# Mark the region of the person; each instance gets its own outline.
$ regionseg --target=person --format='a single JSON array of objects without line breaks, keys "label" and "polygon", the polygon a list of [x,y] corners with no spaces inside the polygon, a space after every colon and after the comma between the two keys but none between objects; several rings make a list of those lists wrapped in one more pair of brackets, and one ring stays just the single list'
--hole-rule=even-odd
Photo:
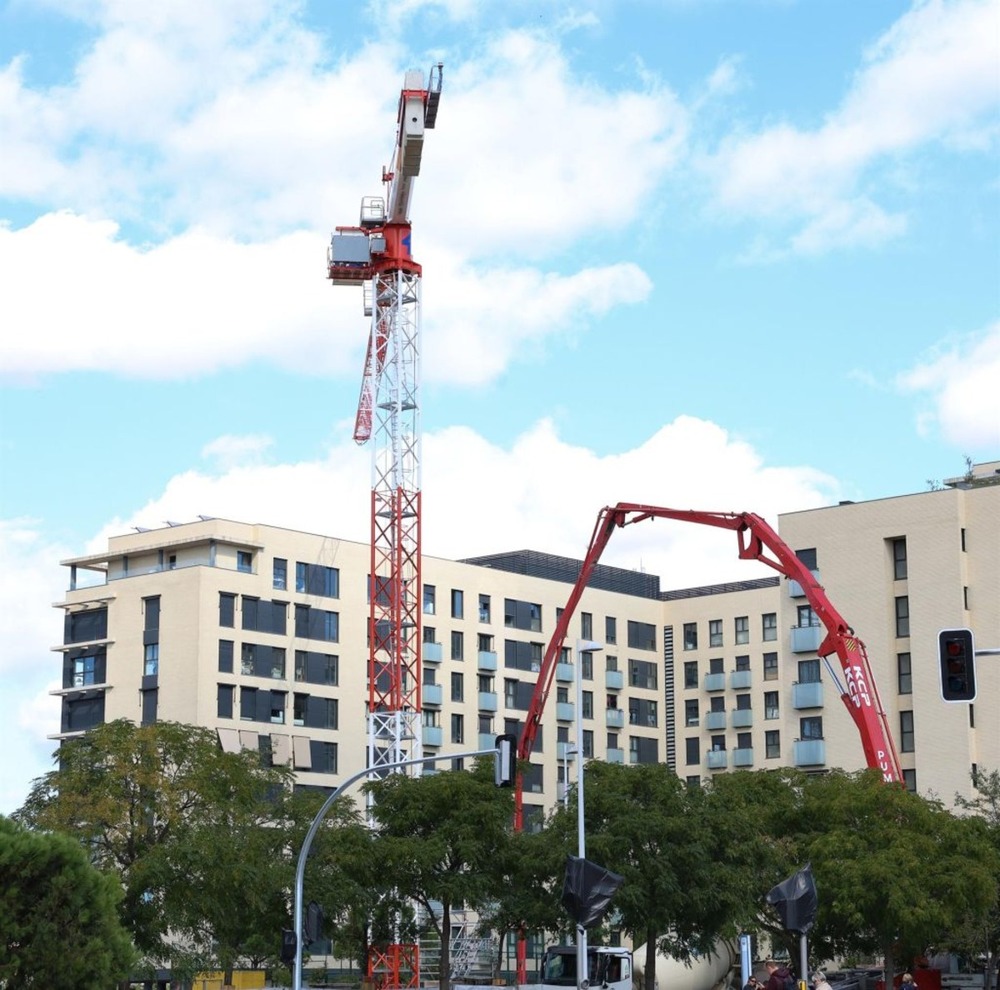
[{"label": "person", "polygon": [[900,990],[917,990],[917,985],[912,975],[908,972],[905,972],[902,977],[900,986]]},{"label": "person", "polygon": [[813,986],[814,990],[832,990],[826,978],[825,973],[821,971],[818,971],[813,974]]},{"label": "person", "polygon": [[788,967],[769,958],[764,965],[768,973],[768,979],[765,985],[765,990],[788,990],[789,980],[793,978],[791,972]]},{"label": "person", "polygon": [[752,974],[751,974],[746,984],[744,985],[743,990],[764,990],[764,984]]}]

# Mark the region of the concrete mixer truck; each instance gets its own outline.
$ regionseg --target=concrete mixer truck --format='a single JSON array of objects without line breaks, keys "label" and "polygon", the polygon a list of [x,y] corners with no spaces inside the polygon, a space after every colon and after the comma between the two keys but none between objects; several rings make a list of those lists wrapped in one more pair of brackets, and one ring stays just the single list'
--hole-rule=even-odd
[{"label": "concrete mixer truck", "polygon": [[[632,990],[632,950],[621,947],[588,946],[588,986],[602,990]],[[542,990],[563,990],[579,986],[577,970],[577,950],[575,946],[560,945],[547,948],[542,959]]]}]

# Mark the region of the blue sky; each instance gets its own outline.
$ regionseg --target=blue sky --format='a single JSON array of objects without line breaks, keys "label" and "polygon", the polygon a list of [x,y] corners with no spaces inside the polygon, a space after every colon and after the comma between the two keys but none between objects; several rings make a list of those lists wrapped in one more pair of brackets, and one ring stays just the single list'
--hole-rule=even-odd
[{"label": "blue sky", "polygon": [[[355,223],[361,196],[380,193],[404,70],[445,63],[438,127],[428,135],[412,208],[414,254],[424,267],[421,343],[425,553],[457,557],[525,546],[579,556],[600,506],[622,500],[681,507],[779,512],[916,491],[1000,454],[1000,221],[997,169],[1000,25],[995,4],[976,1],[847,3],[830,0],[583,0],[574,4],[480,0],[375,0],[371,2],[10,0],[0,6],[0,507],[5,611],[0,669],[9,697],[0,811],[16,808],[52,750],[60,616],[51,606],[66,589],[60,559],[102,548],[109,534],[207,513],[366,540],[370,455],[350,441],[367,332],[358,291],[326,284],[324,254],[332,227]],[[609,547],[607,561],[660,573],[671,588],[747,575],[729,543],[663,526]]]}]

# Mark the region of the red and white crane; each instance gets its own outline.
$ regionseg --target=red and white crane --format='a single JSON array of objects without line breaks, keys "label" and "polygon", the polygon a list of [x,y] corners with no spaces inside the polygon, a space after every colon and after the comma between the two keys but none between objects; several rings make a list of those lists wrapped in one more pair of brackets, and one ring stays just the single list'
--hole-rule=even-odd
[{"label": "red and white crane", "polygon": [[362,285],[365,315],[372,317],[354,434],[357,443],[372,442],[371,549],[369,580],[369,633],[368,766],[375,767],[422,756],[421,651],[422,626],[419,359],[420,295],[421,267],[412,257],[409,211],[414,179],[419,174],[425,133],[435,125],[442,84],[442,64],[433,67],[426,83],[420,70],[407,70],[398,105],[396,137],[391,165],[382,169],[386,196],[363,197],[358,226],[337,226],[328,251],[328,278],[336,285]]}]

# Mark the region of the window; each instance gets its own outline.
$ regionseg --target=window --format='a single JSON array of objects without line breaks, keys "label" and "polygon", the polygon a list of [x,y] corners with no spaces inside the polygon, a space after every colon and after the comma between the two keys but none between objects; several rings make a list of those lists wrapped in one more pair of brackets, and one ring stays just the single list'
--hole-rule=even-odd
[{"label": "window", "polygon": [[765,719],[770,720],[779,718],[779,692],[764,692],[764,715]]},{"label": "window", "polygon": [[765,757],[768,759],[776,759],[780,758],[780,730],[767,730],[765,733]]},{"label": "window", "polygon": [[627,640],[629,648],[648,650],[656,650],[656,629],[653,624],[628,620],[627,625]]},{"label": "window", "polygon": [[336,743],[310,740],[311,772],[328,773],[334,774],[338,772],[338,752]]},{"label": "window", "polygon": [[897,596],[895,600],[895,634],[897,638],[904,638],[910,636],[909,619],[909,611],[908,596]]},{"label": "window", "polygon": [[750,671],[750,655],[737,655],[735,662],[735,671]]},{"label": "window", "polygon": [[906,542],[905,538],[896,538],[888,541],[891,548],[891,552],[893,568],[893,576],[894,580],[905,580],[907,577],[907,557]]},{"label": "window", "polygon": [[800,605],[797,609],[797,622],[798,628],[805,628],[818,626],[820,623],[811,606],[807,605]]},{"label": "window", "polygon": [[778,654],[774,652],[763,653],[763,680],[774,680],[778,678]]},{"label": "window", "polygon": [[285,635],[287,627],[287,603],[279,601],[263,601],[255,597],[242,596],[241,623],[243,630],[275,633],[279,635]]},{"label": "window", "polygon": [[293,715],[294,725],[325,729],[337,729],[339,725],[339,707],[337,699],[319,697],[307,694],[295,693],[293,699]]},{"label": "window", "polygon": [[73,664],[72,687],[81,687],[95,684],[97,681],[96,669],[97,659],[96,655],[83,655],[75,658]]},{"label": "window", "polygon": [[233,673],[234,646],[234,642],[230,640],[219,640],[219,653],[218,670],[222,673]]},{"label": "window", "polygon": [[462,619],[464,616],[464,592],[459,589],[452,589],[451,594],[451,617],[457,619]]},{"label": "window", "polygon": [[721,619],[709,620],[709,647],[719,647],[723,646],[723,631]]},{"label": "window", "polygon": [[816,548],[807,548],[794,551],[796,555],[804,566],[811,571],[815,571],[818,569],[817,558],[817,552]]},{"label": "window", "polygon": [[64,644],[86,642],[107,638],[107,608],[99,608],[67,613],[65,617],[64,630]]},{"label": "window", "polygon": [[724,658],[713,658],[709,660],[709,674],[724,674]]},{"label": "window", "polygon": [[494,636],[491,634],[485,634],[479,633],[477,636],[477,650],[481,653],[492,653],[494,650]]},{"label": "window", "polygon": [[450,635],[451,653],[451,659],[459,661],[464,660],[464,634],[460,631],[452,631]]},{"label": "window", "polygon": [[456,743],[464,743],[464,718],[462,714],[452,714],[450,718],[451,736],[451,742]]},{"label": "window", "polygon": [[915,769],[903,769],[903,782],[906,789],[912,793],[915,793],[917,789],[916,782],[916,773]]},{"label": "window", "polygon": [[693,727],[699,725],[699,704],[697,699],[687,699],[685,702],[685,727]]},{"label": "window", "polygon": [[156,722],[156,718],[158,695],[158,691],[156,688],[140,690],[141,700],[141,725],[149,725]]},{"label": "window", "polygon": [[586,680],[593,680],[593,652],[589,651],[581,651],[580,657],[582,678]]},{"label": "window", "polygon": [[746,750],[752,749],[752,735],[748,732],[742,732],[737,734],[737,749]]},{"label": "window", "polygon": [[464,679],[462,674],[453,672],[450,679],[451,687],[451,701],[460,702],[464,700]]},{"label": "window", "polygon": [[734,619],[735,637],[735,642],[739,645],[749,643],[749,620],[748,616],[739,616]]},{"label": "window", "polygon": [[692,689],[698,687],[698,665],[697,661],[688,661],[684,663],[684,689]]},{"label": "window", "polygon": [[750,694],[741,694],[737,696],[737,701],[736,710],[741,711],[747,711],[751,710],[751,698]]},{"label": "window", "polygon": [[717,695],[710,698],[710,711],[714,713],[720,713],[725,711],[725,698],[721,695]]},{"label": "window", "polygon": [[590,758],[594,757],[593,730],[583,730],[582,734],[583,752],[583,758]]},{"label": "window", "polygon": [[659,762],[657,740],[653,738],[630,736],[629,741],[629,758],[631,764],[654,764]]},{"label": "window", "polygon": [[426,615],[434,615],[436,611],[436,591],[435,586],[425,584],[423,587],[423,613]]},{"label": "window", "polygon": [[435,627],[424,625],[422,632],[422,639],[423,643],[436,643],[436,629]]},{"label": "window", "polygon": [[491,600],[489,595],[480,594],[478,599],[479,603],[479,621],[485,623],[491,622]]},{"label": "window", "polygon": [[609,645],[615,645],[617,636],[616,629],[616,618],[612,616],[607,616],[605,622],[605,643]]},{"label": "window", "polygon": [[581,639],[593,640],[593,617],[591,613],[587,612],[581,612]]},{"label": "window", "polygon": [[700,739],[697,737],[690,737],[685,740],[686,748],[686,756],[685,761],[688,766],[700,764]]},{"label": "window", "polygon": [[619,736],[617,732],[609,732],[607,734],[607,749],[612,750],[617,749],[618,747]]},{"label": "window", "polygon": [[235,605],[236,595],[224,592],[220,592],[219,599],[219,626],[232,628],[235,624]]},{"label": "window", "polygon": [[763,641],[776,641],[777,637],[777,614],[773,613],[762,613],[762,637]]},{"label": "window", "polygon": [[252,573],[252,552],[243,550],[237,550],[237,570],[241,572]]},{"label": "window", "polygon": [[628,659],[629,684],[634,687],[654,689],[657,687],[657,666],[653,662]]},{"label": "window", "polygon": [[477,677],[477,689],[479,692],[490,693],[494,693],[494,683],[495,679],[492,675],[484,674],[479,674]]},{"label": "window", "polygon": [[145,645],[144,650],[144,676],[153,676],[158,674],[159,643],[150,643]]},{"label": "window", "polygon": [[698,646],[697,623],[683,623],[683,650],[696,650]]},{"label": "window", "polygon": [[295,666],[294,677],[296,682],[336,686],[339,682],[339,656],[310,651],[295,650]]},{"label": "window", "polygon": [[906,753],[914,752],[915,748],[913,710],[907,711],[900,711],[900,751]]},{"label": "window", "polygon": [[517,640],[504,640],[504,667],[534,672],[540,671],[543,648],[543,643],[529,643]]},{"label": "window", "polygon": [[726,752],[726,741],[725,736],[720,734],[721,735],[712,735],[710,740],[711,746],[711,750],[714,752]]},{"label": "window", "polygon": [[316,564],[296,562],[296,592],[312,595],[339,598],[339,569]]},{"label": "window", "polygon": [[617,656],[611,655],[606,655],[606,670],[614,672],[618,670]]},{"label": "window", "polygon": [[907,652],[897,653],[897,677],[898,693],[903,694],[912,694],[912,688],[911,654]]},{"label": "window", "polygon": [[339,641],[339,613],[325,610],[306,605],[295,604],[295,637],[335,642]]},{"label": "window", "polygon": [[967,552],[966,539],[966,530],[963,526],[960,531],[960,548],[962,552]]},{"label": "window", "polygon": [[542,608],[540,604],[511,599],[504,599],[504,623],[507,628],[515,628],[530,631],[541,631],[541,624]]},{"label": "window", "polygon": [[811,683],[819,683],[821,678],[820,658],[798,661],[798,682],[802,684]]},{"label": "window", "polygon": [[823,738],[822,716],[808,716],[800,719],[800,738],[803,740],[817,740]]},{"label": "window", "polygon": [[658,711],[657,702],[645,699],[638,699],[634,698],[629,700],[629,724],[651,727],[656,727],[658,723]]},{"label": "window", "polygon": [[217,684],[217,717],[230,719],[233,717],[234,699],[234,685]]},{"label": "window", "polygon": [[287,590],[287,559],[274,558],[273,563],[273,578],[272,585],[275,590]]}]

